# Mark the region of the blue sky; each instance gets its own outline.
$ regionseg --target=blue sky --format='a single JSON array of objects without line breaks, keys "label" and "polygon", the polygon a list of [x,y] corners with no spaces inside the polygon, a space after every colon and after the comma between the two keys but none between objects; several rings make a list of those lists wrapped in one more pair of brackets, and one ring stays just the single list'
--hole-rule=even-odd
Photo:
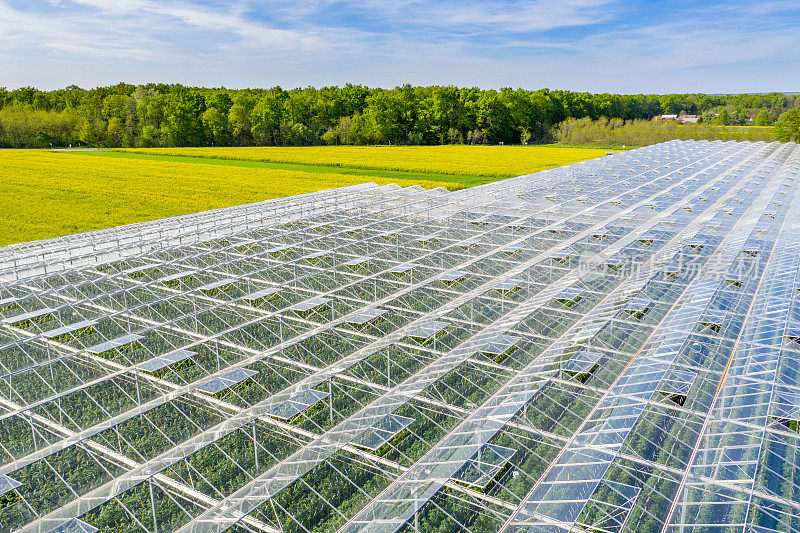
[{"label": "blue sky", "polygon": [[624,93],[800,91],[800,0],[760,2],[734,0],[719,2],[580,0],[489,1],[349,0],[268,1],[224,0],[0,0],[0,86],[11,88],[30,85],[49,90],[73,84],[88,88],[123,81],[133,83],[162,82],[238,88],[280,85],[285,88],[353,83],[389,87],[399,84],[451,84],[459,86],[549,88]]}]

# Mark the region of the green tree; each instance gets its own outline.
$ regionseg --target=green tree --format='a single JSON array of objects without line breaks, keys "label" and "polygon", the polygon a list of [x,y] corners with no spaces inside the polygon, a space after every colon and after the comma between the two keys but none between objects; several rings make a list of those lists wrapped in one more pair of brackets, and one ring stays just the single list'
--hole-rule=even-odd
[{"label": "green tree", "polygon": [[105,138],[106,126],[105,121],[88,117],[83,117],[83,118],[76,128],[76,135],[78,140],[87,145],[92,146],[99,146]]},{"label": "green tree", "polygon": [[401,115],[399,99],[390,91],[386,90],[382,90],[369,96],[367,102],[367,116],[370,126],[368,137],[379,143],[392,143],[396,144],[402,139],[400,125]]},{"label": "green tree", "polygon": [[228,92],[223,90],[223,91],[214,92],[212,95],[206,97],[206,107],[208,108],[215,107],[221,114],[227,115],[232,107],[233,103],[231,96]]},{"label": "green tree", "polygon": [[755,117],[754,122],[756,126],[767,126],[771,124],[771,118],[769,113],[766,108],[762,108]]},{"label": "green tree", "polygon": [[102,108],[102,114],[105,119],[109,120],[114,117],[124,119],[126,116],[127,103],[128,99],[125,95],[108,95],[103,101]]},{"label": "green tree", "polygon": [[250,94],[244,93],[240,93],[233,98],[233,102],[228,115],[228,121],[229,131],[235,144],[241,146],[246,146],[251,142],[252,138],[250,115],[255,104],[255,99]]},{"label": "green tree", "polygon": [[507,106],[503,103],[496,92],[492,91],[485,91],[478,100],[477,108],[478,112],[477,117],[477,122],[480,129],[481,135],[477,135],[473,134],[473,144],[483,144],[485,143],[494,144],[500,142],[513,142],[518,138],[510,127],[513,122],[512,118]]},{"label": "green tree", "polygon": [[371,130],[368,136],[376,142],[383,143],[387,142],[396,144],[408,141],[408,134],[412,132],[416,116],[416,103],[412,86],[406,85],[392,90],[379,90],[367,98],[367,116],[370,121]]},{"label": "green tree", "polygon": [[430,98],[431,124],[431,129],[434,134],[443,136],[442,143],[457,144],[457,140],[461,135],[461,123],[463,103],[460,98],[459,91],[456,87],[447,86],[449,87],[435,87]]},{"label": "green tree", "polygon": [[776,138],[780,141],[791,141],[800,142],[800,107],[796,107],[780,115],[779,119],[774,125]]},{"label": "green tree", "polygon": [[228,131],[227,116],[215,107],[210,107],[203,113],[202,120],[203,126],[208,135],[211,139],[214,145],[218,146],[227,144],[228,136]]},{"label": "green tree", "polygon": [[745,109],[738,109],[735,115],[735,120],[737,124],[742,125],[747,125],[750,117],[749,112]]},{"label": "green tree", "polygon": [[[296,88],[286,92],[279,88],[230,90],[162,84],[133,85],[122,83],[113,86],[84,89],[74,86],[47,92],[29,86],[12,90],[0,88],[0,147],[36,147],[83,142],[96,146],[111,144],[125,146],[296,144],[360,144],[381,142],[423,144],[520,142],[526,129],[532,142],[543,142],[570,131],[590,142],[607,129],[613,143],[619,135],[634,136],[643,144],[687,136],[717,139],[720,132],[709,129],[693,133],[664,124],[655,127],[634,122],[660,114],[684,112],[703,115],[704,122],[720,124],[748,122],[748,114],[758,110],[758,124],[800,105],[800,96],[777,93],[709,96],[700,94],[635,95],[601,94],[505,88],[498,92],[467,87],[441,86],[424,87],[405,85],[389,89],[372,89],[359,85]],[[582,119],[586,117],[594,121],[587,124],[565,123],[568,118]],[[742,138],[770,136],[771,132],[743,134]],[[109,121],[118,118],[111,126],[112,138],[107,141]]]},{"label": "green tree", "polygon": [[284,144],[284,133],[291,122],[287,116],[285,106],[288,94],[279,87],[275,87],[268,92],[257,102],[251,113],[252,134],[256,143],[260,145],[271,145],[276,146]]},{"label": "green tree", "polygon": [[447,144],[463,144],[463,136],[460,131],[454,128],[450,128],[447,133]]},{"label": "green tree", "polygon": [[154,147],[160,145],[159,133],[159,129],[154,126],[150,124],[146,124],[148,125],[143,126],[139,137],[139,142],[141,146],[146,147]]},{"label": "green tree", "polygon": [[167,127],[166,132],[169,143],[178,146],[200,146],[205,144],[205,136],[202,121],[202,116],[205,111],[205,100],[200,94],[189,91],[182,91],[172,102],[166,122]]},{"label": "green tree", "polygon": [[673,114],[677,115],[680,111],[687,108],[683,95],[672,94],[670,95],[664,95],[660,97],[660,102],[662,110],[664,114]]},{"label": "green tree", "polygon": [[118,117],[113,117],[108,121],[107,132],[107,143],[109,147],[119,147],[123,145],[123,137],[125,133],[122,120]]},{"label": "green tree", "polygon": [[150,88],[139,91],[134,96],[138,118],[138,122],[142,130],[147,124],[157,129],[160,128],[165,118],[165,107],[166,103],[164,95],[159,94],[154,89]]}]

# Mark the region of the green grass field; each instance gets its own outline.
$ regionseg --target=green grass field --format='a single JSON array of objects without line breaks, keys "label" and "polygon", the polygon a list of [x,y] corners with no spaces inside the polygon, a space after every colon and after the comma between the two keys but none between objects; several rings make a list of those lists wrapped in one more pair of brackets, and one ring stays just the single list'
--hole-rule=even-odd
[{"label": "green grass field", "polygon": [[726,126],[718,126],[727,129],[741,131],[746,131],[748,130],[769,132],[774,131],[774,126],[771,125],[767,126],[757,126],[751,125],[745,126],[731,125]]},{"label": "green grass field", "polygon": [[6,222],[0,229],[0,245],[40,239],[285,196],[365,182],[396,183],[402,186],[445,187],[452,190],[605,155],[605,150],[555,146],[521,147],[490,147],[447,146],[443,147],[358,147],[166,149],[102,152],[56,152],[37,150],[0,150],[0,195],[6,199]]},{"label": "green grass field", "polygon": [[450,145],[446,146],[330,146],[300,147],[183,148],[126,149],[118,152],[137,153],[151,157],[155,155],[179,156],[206,159],[245,161],[273,164],[317,165],[342,169],[363,169],[457,176],[460,183],[465,178],[502,178],[537,171],[594,157],[605,154],[596,148],[563,147],[558,145],[538,146],[476,146]]}]

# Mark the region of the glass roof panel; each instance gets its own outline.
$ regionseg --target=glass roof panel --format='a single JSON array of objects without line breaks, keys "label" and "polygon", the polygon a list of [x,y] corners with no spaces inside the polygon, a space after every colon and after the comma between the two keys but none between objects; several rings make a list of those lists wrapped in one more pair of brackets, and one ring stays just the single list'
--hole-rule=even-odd
[{"label": "glass roof panel", "polygon": [[22,486],[22,484],[14,479],[6,475],[0,475],[0,496],[15,489]]},{"label": "glass roof panel", "polygon": [[565,372],[572,373],[588,373],[596,366],[604,354],[601,352],[586,350],[580,350],[573,355],[570,359],[565,362],[562,368]]},{"label": "glass roof panel", "polygon": [[281,244],[283,245],[278,245],[272,246],[266,249],[265,252],[269,254],[277,254],[277,253],[285,251],[291,248],[292,246],[288,244]]},{"label": "glass roof panel", "polygon": [[406,334],[410,337],[422,339],[429,339],[433,337],[450,326],[450,323],[442,321],[434,320],[425,324],[413,328]]},{"label": "glass roof panel", "polygon": [[418,268],[418,265],[411,263],[405,263],[391,267],[388,271],[394,273],[400,273],[400,274],[408,272]]},{"label": "glass roof panel", "polygon": [[523,283],[523,280],[511,278],[502,281],[495,284],[493,288],[497,290],[504,291],[513,291],[521,287]]},{"label": "glass roof panel", "polygon": [[472,238],[461,241],[461,242],[458,243],[458,246],[464,249],[474,248],[480,246],[480,241],[476,239]]},{"label": "glass roof panel", "polygon": [[297,415],[304,412],[318,403],[330,397],[330,394],[327,392],[310,389],[297,394],[289,399],[268,411],[269,415],[282,420],[289,420],[293,418]]},{"label": "glass roof panel", "polygon": [[159,282],[168,282],[175,281],[196,275],[199,272],[196,270],[186,270],[184,271],[178,272],[158,279]]},{"label": "glass roof panel", "polygon": [[50,330],[43,333],[42,335],[48,338],[53,338],[89,328],[97,324],[97,321],[93,320],[84,320],[79,322],[78,322]]},{"label": "glass roof panel", "polygon": [[100,530],[99,529],[77,518],[72,518],[55,528],[50,530],[48,533],[94,533]]},{"label": "glass roof panel", "polygon": [[15,297],[10,297],[6,298],[0,299],[0,307],[5,307],[9,305],[18,303],[22,299]]},{"label": "glass roof panel", "polygon": [[254,292],[243,297],[244,300],[249,301],[254,301],[262,299],[280,292],[281,289],[277,287],[270,287]]},{"label": "glass roof panel", "polygon": [[388,311],[383,309],[374,308],[368,309],[346,320],[349,323],[359,325],[364,325],[385,315]]},{"label": "glass roof panel", "polygon": [[453,475],[453,479],[464,483],[472,487],[484,489],[490,484],[501,470],[505,467],[517,451],[513,449],[493,444],[485,444],[479,450],[460,470]]},{"label": "glass roof panel", "polygon": [[303,312],[310,311],[323,306],[331,302],[333,300],[329,298],[319,297],[315,297],[310,299],[297,303],[288,308],[290,310]]},{"label": "glass roof panel", "polygon": [[349,266],[356,266],[364,264],[369,262],[374,258],[367,256],[359,256],[345,262],[344,265]]},{"label": "glass roof panel", "polygon": [[699,322],[704,325],[721,326],[728,315],[728,312],[723,310],[715,309],[705,310]]},{"label": "glass roof panel", "polygon": [[389,414],[370,427],[355,439],[352,442],[353,444],[371,451],[376,451],[393,439],[411,425],[415,419],[394,414]]},{"label": "glass roof panel", "polygon": [[691,371],[671,370],[658,386],[657,391],[669,395],[676,395],[683,396],[687,395],[697,377],[697,372]]},{"label": "glass roof panel", "polygon": [[330,254],[331,253],[321,250],[302,256],[304,257],[301,258],[305,260],[317,259],[323,257],[329,256]]},{"label": "glass roof panel", "polygon": [[128,334],[123,336],[100,343],[87,348],[87,351],[94,354],[101,354],[120,347],[132,344],[144,338],[143,336],[136,334]]},{"label": "glass roof panel", "polygon": [[564,302],[574,302],[580,299],[585,293],[585,289],[578,287],[568,287],[563,289],[556,295],[555,299]]},{"label": "glass roof panel", "polygon": [[638,297],[633,297],[623,306],[623,310],[626,311],[635,313],[644,312],[648,310],[653,304],[652,300],[648,298]]},{"label": "glass roof panel", "polygon": [[522,251],[526,249],[526,246],[523,244],[512,244],[510,245],[504,246],[501,250],[506,253],[509,254],[514,254],[518,252]]},{"label": "glass roof panel", "polygon": [[239,368],[227,372],[200,385],[196,389],[202,392],[213,395],[228,389],[233,386],[257,374],[254,370],[243,368]]},{"label": "glass roof panel", "polygon": [[226,278],[198,287],[198,290],[209,291],[215,290],[223,287],[231,285],[237,281],[236,279],[232,278]]},{"label": "glass roof panel", "polygon": [[456,270],[456,271],[447,272],[443,274],[438,278],[444,281],[449,282],[453,281],[457,281],[465,279],[469,274],[468,272]]},{"label": "glass roof panel", "polygon": [[152,262],[149,263],[125,269],[120,272],[123,274],[128,275],[146,271],[154,269],[163,266],[159,263]]},{"label": "glass roof panel", "polygon": [[58,310],[50,308],[41,309],[6,318],[2,320],[3,323],[11,325],[19,323],[24,321],[41,317],[55,313]]},{"label": "glass roof panel", "polygon": [[[0,258],[0,372],[4,376],[0,420],[0,485],[23,484],[4,493],[3,520],[18,510],[22,530],[49,531],[79,518],[92,531],[118,528],[110,518],[142,530],[202,533],[227,528],[265,531],[395,531],[415,523],[455,529],[432,518],[441,510],[469,529],[514,531],[735,530],[772,531],[788,528],[800,502],[787,477],[800,429],[800,394],[797,389],[800,312],[800,146],[774,142],[671,141],[457,191],[367,183],[2,248]],[[94,353],[119,348],[132,358],[88,357],[84,344]],[[224,302],[210,296],[230,288]]]},{"label": "glass roof panel", "polygon": [[139,364],[136,368],[149,372],[155,372],[188,359],[197,355],[197,352],[190,350],[180,349],[175,351],[149,360]]}]

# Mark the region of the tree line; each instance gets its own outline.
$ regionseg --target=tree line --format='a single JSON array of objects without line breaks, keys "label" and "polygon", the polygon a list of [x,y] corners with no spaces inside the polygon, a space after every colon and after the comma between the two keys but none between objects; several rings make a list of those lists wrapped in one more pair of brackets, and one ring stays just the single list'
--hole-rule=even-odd
[{"label": "tree line", "polygon": [[569,118],[646,120],[660,114],[699,114],[711,122],[748,125],[755,116],[759,124],[771,124],[785,111],[800,106],[800,96],[780,93],[727,95],[683,94],[657,95],[596,94],[547,89],[531,90],[505,88],[498,91],[448,86],[417,87],[406,85],[385,89],[348,84],[343,87],[246,89],[204,88],[162,84],[135,85],[122,84],[85,90],[76,86],[46,92],[31,87],[9,90],[0,87],[0,146],[22,148],[57,146],[130,147],[187,146],[293,146],[331,144],[496,144],[552,142],[556,137],[558,125]]},{"label": "tree line", "polygon": [[579,145],[628,146],[644,146],[676,139],[688,140],[759,141],[771,142],[781,140],[777,134],[777,128],[728,128],[712,123],[689,124],[681,125],[674,121],[630,120],[600,118],[596,120],[586,117],[579,119],[569,118],[559,123],[555,129],[556,141],[563,144]]}]

